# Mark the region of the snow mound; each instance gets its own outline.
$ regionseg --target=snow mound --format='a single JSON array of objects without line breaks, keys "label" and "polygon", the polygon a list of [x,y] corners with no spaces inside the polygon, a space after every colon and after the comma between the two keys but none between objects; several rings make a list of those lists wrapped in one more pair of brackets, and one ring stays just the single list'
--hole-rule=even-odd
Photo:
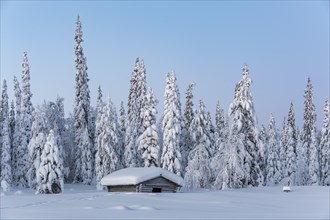
[{"label": "snow mound", "polygon": [[24,193],[20,190],[18,190],[13,194],[18,195],[20,195]]},{"label": "snow mound", "polygon": [[123,210],[138,211],[140,210],[143,211],[156,210],[156,208],[149,206],[132,205],[131,206],[117,205],[119,206],[114,206],[110,208],[113,210]]},{"label": "snow mound", "polygon": [[151,167],[145,168],[140,167],[136,168],[128,168],[119,170],[112,173],[106,176],[101,179],[101,184],[105,186],[126,185],[135,185],[145,181],[151,179],[161,176],[181,186],[185,185],[184,184],[184,180],[179,176],[167,170],[157,167]]},{"label": "snow mound", "polygon": [[125,206],[114,206],[112,207],[111,208],[111,209],[116,210],[129,210],[131,209]]}]

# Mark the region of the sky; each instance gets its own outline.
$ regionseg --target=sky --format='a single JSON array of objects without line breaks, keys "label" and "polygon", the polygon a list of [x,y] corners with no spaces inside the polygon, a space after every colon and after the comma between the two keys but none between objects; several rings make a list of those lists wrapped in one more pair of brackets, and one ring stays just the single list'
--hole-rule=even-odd
[{"label": "sky", "polygon": [[318,128],[322,125],[324,101],[329,95],[329,1],[5,1],[1,0],[1,82],[7,80],[9,96],[13,100],[13,76],[21,77],[23,52],[27,50],[30,66],[32,99],[33,105],[41,105],[44,100],[53,101],[59,96],[64,98],[65,110],[67,114],[73,111],[75,89],[74,36],[78,14],[82,23],[84,41],[82,45],[87,61],[92,106],[96,106],[97,88],[100,84],[104,98],[109,96],[119,110],[121,100],[126,106],[131,77],[136,57],[144,60],[147,73],[147,84],[152,88],[159,103],[157,107],[159,119],[163,112],[164,92],[167,72],[175,71],[181,95],[181,102],[184,107],[184,93],[190,81],[197,83],[193,91],[195,107],[197,107],[199,100],[203,99],[214,120],[215,108],[218,100],[226,113],[233,99],[235,84],[242,78],[241,69],[244,64],[248,64],[253,82],[251,90],[259,126],[268,124],[271,112],[275,116],[277,128],[282,126],[283,118],[287,116],[291,100],[294,105],[297,126],[302,128],[304,92],[309,75],[314,87],[314,103],[316,107]]}]

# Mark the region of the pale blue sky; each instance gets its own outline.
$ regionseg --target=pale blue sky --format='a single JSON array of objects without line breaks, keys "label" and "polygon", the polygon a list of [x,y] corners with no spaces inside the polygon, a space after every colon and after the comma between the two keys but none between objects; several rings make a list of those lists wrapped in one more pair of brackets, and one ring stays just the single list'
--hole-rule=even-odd
[{"label": "pale blue sky", "polygon": [[101,85],[105,96],[110,95],[118,109],[122,99],[126,105],[130,78],[136,57],[144,59],[147,72],[147,84],[152,87],[157,99],[161,102],[157,105],[160,114],[163,110],[163,99],[166,73],[172,69],[176,72],[181,95],[182,106],[184,103],[184,93],[190,81],[195,81],[194,100],[196,107],[199,99],[203,98],[214,119],[215,107],[218,99],[226,112],[233,98],[235,85],[241,78],[241,69],[244,64],[248,64],[253,82],[251,89],[259,122],[268,124],[270,113],[274,113],[278,128],[282,125],[283,117],[287,115],[290,103],[294,102],[297,125],[302,128],[303,97],[308,75],[310,76],[314,87],[314,102],[317,110],[319,127],[323,118],[323,107],[325,99],[329,94],[329,1],[137,1],[1,1],[1,80],[7,79],[11,99],[13,98],[12,85],[13,75],[20,77],[23,51],[27,51],[30,63],[32,99],[34,105],[41,104],[45,100],[54,100],[58,95],[65,98],[66,112],[72,112],[74,100],[75,72],[74,37],[76,16],[80,14],[84,36],[83,46],[87,61],[92,103],[95,107],[97,86]]}]

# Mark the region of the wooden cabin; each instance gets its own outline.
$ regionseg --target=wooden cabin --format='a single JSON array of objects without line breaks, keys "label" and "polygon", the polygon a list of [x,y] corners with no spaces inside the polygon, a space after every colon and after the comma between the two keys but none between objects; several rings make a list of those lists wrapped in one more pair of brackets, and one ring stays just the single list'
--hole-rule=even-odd
[{"label": "wooden cabin", "polygon": [[101,183],[102,185],[107,187],[108,192],[142,192],[151,193],[172,192],[176,192],[182,187],[184,182],[182,178],[164,169],[156,167],[152,167],[144,168],[141,167],[137,168],[128,168],[119,170],[108,175],[102,178]]}]

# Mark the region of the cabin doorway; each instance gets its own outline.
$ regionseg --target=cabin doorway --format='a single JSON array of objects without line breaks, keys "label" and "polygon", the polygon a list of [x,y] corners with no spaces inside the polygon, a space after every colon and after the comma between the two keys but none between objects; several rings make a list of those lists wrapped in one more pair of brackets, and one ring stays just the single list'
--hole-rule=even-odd
[{"label": "cabin doorway", "polygon": [[161,193],[162,191],[162,189],[160,188],[152,188],[152,193]]}]

